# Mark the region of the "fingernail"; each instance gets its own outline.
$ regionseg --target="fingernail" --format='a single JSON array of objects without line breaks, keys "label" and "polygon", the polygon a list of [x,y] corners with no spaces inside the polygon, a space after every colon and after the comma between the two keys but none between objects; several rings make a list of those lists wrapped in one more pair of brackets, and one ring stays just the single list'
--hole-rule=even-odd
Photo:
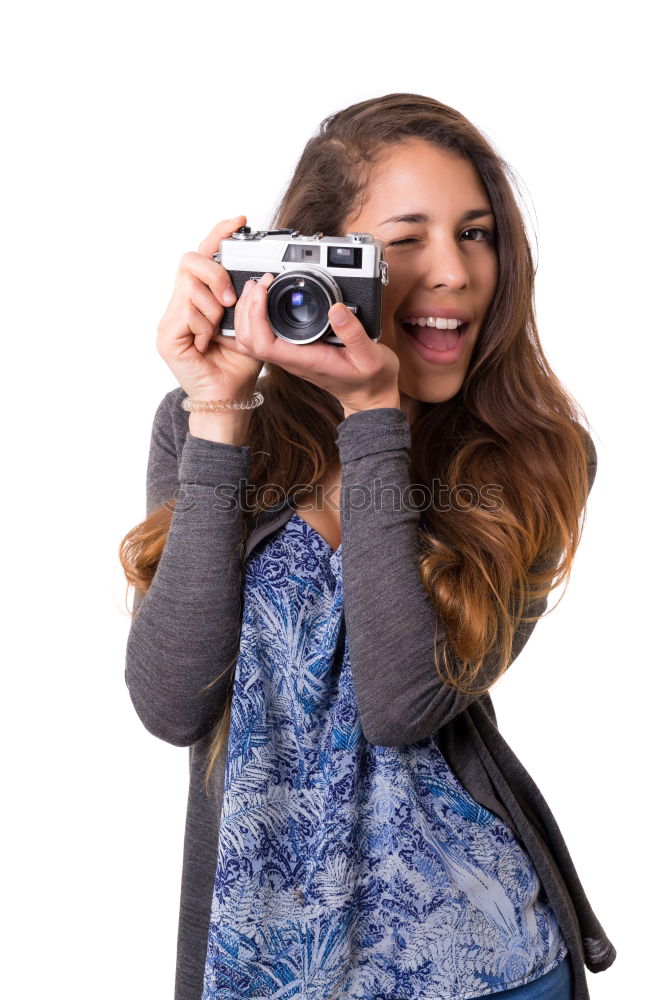
[{"label": "fingernail", "polygon": [[231,287],[227,287],[223,294],[223,302],[227,305],[233,305],[236,299],[235,293]]},{"label": "fingernail", "polygon": [[261,278],[259,283],[266,285],[270,284],[273,280],[273,273],[267,272]]},{"label": "fingernail", "polygon": [[346,307],[342,303],[338,303],[332,307],[329,313],[329,317],[332,318],[335,323],[339,325],[346,323],[349,317],[349,313]]}]

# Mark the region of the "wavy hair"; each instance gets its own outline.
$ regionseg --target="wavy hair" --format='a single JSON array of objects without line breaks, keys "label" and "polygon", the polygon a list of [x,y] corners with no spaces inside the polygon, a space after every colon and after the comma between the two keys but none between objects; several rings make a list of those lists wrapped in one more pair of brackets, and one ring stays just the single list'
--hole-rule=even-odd
[{"label": "wavy hair", "polygon": [[[534,304],[534,265],[523,217],[516,201],[514,172],[473,124],[457,111],[431,98],[403,92],[360,102],[327,117],[305,147],[270,225],[338,235],[347,216],[360,210],[375,168],[390,147],[417,138],[465,158],[475,166],[495,214],[498,284],[461,387],[454,397],[441,403],[419,403],[411,432],[411,483],[429,487],[436,477],[453,491],[460,483],[475,496],[489,483],[501,487],[501,503],[443,510],[432,504],[423,508],[419,532],[419,563],[422,582],[446,630],[446,643],[434,646],[434,665],[442,682],[469,693],[482,694],[510,666],[513,638],[520,625],[542,617],[526,613],[569,577],[585,519],[587,497],[596,465],[596,455],[583,413],[548,364],[537,333]],[[259,383],[266,404],[252,411],[248,443],[253,454],[250,479],[259,497],[269,482],[291,498],[296,483],[314,488],[338,459],[336,434],[344,412],[332,394],[268,362]],[[119,554],[128,583],[145,594],[155,573],[170,524],[171,512],[161,506],[123,538]],[[206,788],[216,760],[228,737],[233,683],[229,684],[210,740]],[[245,504],[243,542],[260,507]],[[235,661],[206,687],[214,685],[235,665]]]}]

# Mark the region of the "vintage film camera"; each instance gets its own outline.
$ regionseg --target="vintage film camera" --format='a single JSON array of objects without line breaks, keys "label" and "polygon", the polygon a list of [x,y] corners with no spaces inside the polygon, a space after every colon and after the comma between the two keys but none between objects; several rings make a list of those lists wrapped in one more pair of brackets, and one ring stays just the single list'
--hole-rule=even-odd
[{"label": "vintage film camera", "polygon": [[[388,265],[383,259],[384,244],[368,233],[351,233],[341,237],[325,237],[319,232],[307,237],[292,229],[253,232],[249,226],[243,226],[226,239],[221,240],[219,251],[213,258],[227,270],[236,293],[240,295],[247,280],[271,272],[275,277],[267,292],[268,323],[277,336],[293,344],[307,344],[318,340],[342,346],[343,342],[335,335],[328,321],[328,309],[337,302],[343,302],[357,317],[371,339],[376,341],[380,338],[383,287],[388,283]],[[234,307],[225,308],[219,333],[234,337]]]}]

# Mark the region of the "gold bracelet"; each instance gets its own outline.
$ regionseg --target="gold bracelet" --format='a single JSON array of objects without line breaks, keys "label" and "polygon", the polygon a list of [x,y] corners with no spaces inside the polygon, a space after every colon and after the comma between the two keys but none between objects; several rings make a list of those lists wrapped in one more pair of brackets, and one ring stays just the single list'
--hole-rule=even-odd
[{"label": "gold bracelet", "polygon": [[181,407],[185,410],[190,412],[207,411],[219,411],[233,409],[253,409],[265,402],[262,393],[256,390],[250,400],[240,402],[228,400],[212,400],[208,401],[200,400],[195,400],[188,396],[181,401]]}]

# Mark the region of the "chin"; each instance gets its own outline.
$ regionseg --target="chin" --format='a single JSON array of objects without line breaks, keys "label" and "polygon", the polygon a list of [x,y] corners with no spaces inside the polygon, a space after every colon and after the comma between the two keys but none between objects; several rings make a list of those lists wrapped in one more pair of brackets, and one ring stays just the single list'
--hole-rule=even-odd
[{"label": "chin", "polygon": [[411,399],[421,403],[430,404],[436,404],[446,402],[451,399],[459,392],[462,385],[462,380],[456,384],[452,386],[425,387],[421,385],[417,387],[399,385],[400,392]]},{"label": "chin", "polygon": [[396,350],[400,362],[399,391],[410,398],[423,402],[430,403],[444,402],[456,395],[464,383],[467,367],[462,371],[444,371],[435,369],[423,370],[427,366],[414,365],[413,360],[405,350]]}]

